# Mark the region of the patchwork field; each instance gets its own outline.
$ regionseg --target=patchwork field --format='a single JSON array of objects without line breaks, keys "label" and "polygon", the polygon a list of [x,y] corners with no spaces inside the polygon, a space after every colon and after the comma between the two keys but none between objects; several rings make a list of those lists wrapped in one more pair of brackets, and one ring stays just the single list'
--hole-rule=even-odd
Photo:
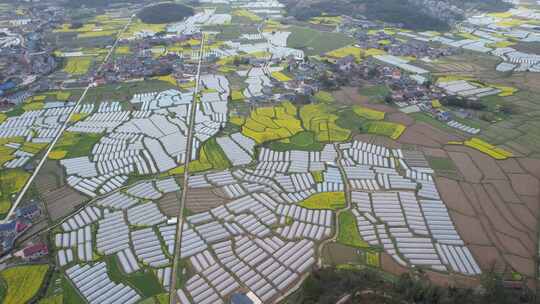
[{"label": "patchwork field", "polygon": [[289,103],[284,103],[280,106],[260,108],[253,111],[242,127],[242,133],[247,136],[253,139],[258,143],[262,143],[273,140],[287,138],[294,135],[303,130],[300,121],[296,118],[297,110],[295,106]]},{"label": "patchwork field", "polygon": [[317,140],[321,142],[336,141],[346,141],[350,136],[350,131],[337,126],[336,121],[338,118],[333,108],[324,104],[311,105],[307,105],[302,107],[299,114],[303,124],[307,130],[314,132]]}]

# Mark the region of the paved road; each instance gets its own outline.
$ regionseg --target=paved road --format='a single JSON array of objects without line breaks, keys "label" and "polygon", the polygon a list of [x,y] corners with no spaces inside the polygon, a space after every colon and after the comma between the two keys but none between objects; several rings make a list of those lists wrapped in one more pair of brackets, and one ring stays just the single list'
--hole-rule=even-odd
[{"label": "paved road", "polygon": [[[42,158],[39,162],[32,174],[22,189],[19,193],[15,201],[7,215],[0,223],[6,223],[13,214],[15,210],[20,203],[24,197],[29,188],[43,166],[47,159],[49,154],[52,150],[67,128],[70,121],[72,117],[75,113],[76,108],[81,104],[87,93],[90,88],[94,85],[92,80],[85,89],[80,97],[77,101],[75,105],[70,112],[66,120],[62,125],[60,130],[49,145]],[[129,21],[124,27],[118,34],[117,38],[108,53],[104,60],[98,68],[98,72],[101,70],[110,57],[114,51],[120,39],[120,37],[127,29],[136,15],[132,15]]]},{"label": "paved road", "polygon": [[173,265],[171,273],[170,287],[169,296],[170,304],[177,304],[176,286],[178,266],[180,258],[183,220],[185,206],[185,202],[187,198],[189,173],[189,167],[188,165],[192,155],[194,126],[196,110],[198,103],[198,97],[200,81],[200,71],[204,55],[205,35],[203,31],[201,40],[201,44],[199,52],[199,58],[196,76],[195,77],[195,90],[193,96],[193,100],[189,118],[187,143],[186,150],[186,155],[184,163],[184,174],[182,192],[180,203],[180,210],[178,216],[177,228],[175,246],[175,251],[173,259]]}]

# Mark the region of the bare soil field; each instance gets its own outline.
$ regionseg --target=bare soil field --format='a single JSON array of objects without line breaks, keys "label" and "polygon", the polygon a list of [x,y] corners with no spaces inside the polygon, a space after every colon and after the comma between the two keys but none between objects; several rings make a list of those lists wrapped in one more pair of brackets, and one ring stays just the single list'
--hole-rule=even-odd
[{"label": "bare soil field", "polygon": [[491,56],[469,52],[464,52],[460,54],[452,56],[448,56],[441,60],[428,64],[423,64],[433,69],[435,75],[443,75],[450,74],[464,76],[496,76],[495,66],[500,62],[500,59]]},{"label": "bare soil field", "polygon": [[324,264],[331,265],[345,264],[352,263],[357,263],[361,260],[359,256],[356,252],[356,249],[336,242],[330,242],[325,244],[322,250],[321,254]]},{"label": "bare soil field", "polygon": [[450,211],[450,215],[458,228],[458,231],[463,238],[465,242],[477,245],[488,246],[492,244],[489,238],[488,238],[480,221],[478,221],[472,216],[464,215],[454,211]]},{"label": "bare soil field", "polygon": [[[539,210],[540,181],[526,170],[540,172],[540,165],[535,161],[521,158],[502,161],[496,161],[486,155],[464,146],[455,146],[449,145],[444,147],[464,179],[460,181],[437,177],[436,182],[442,198],[449,208],[451,217],[456,225],[458,231],[471,250],[483,269],[491,269],[494,265],[499,270],[516,271],[530,278],[535,276],[535,263],[538,246],[538,238],[537,217]],[[527,168],[524,164],[532,164]]]},{"label": "bare soil field", "polygon": [[46,192],[60,187],[64,184],[65,176],[63,171],[58,162],[54,161],[47,161],[40,172],[37,176],[34,182],[40,193]]},{"label": "bare soil field", "polygon": [[44,200],[45,204],[51,220],[55,221],[69,214],[75,210],[79,206],[83,203],[88,200],[88,198],[66,185],[61,187],[41,194]]},{"label": "bare soil field", "polygon": [[422,122],[418,122],[407,128],[398,140],[398,142],[408,144],[413,144],[427,147],[436,148],[443,148],[441,147],[449,142],[447,141],[458,141],[462,139],[455,135],[450,135],[427,124]]},{"label": "bare soil field", "polygon": [[509,158],[509,159],[497,161],[497,165],[507,174],[512,173],[525,173],[525,172],[518,162],[518,161],[513,158]]},{"label": "bare soil field", "polygon": [[159,208],[166,216],[171,217],[177,217],[179,213],[180,209],[180,194],[176,192],[172,192],[166,194],[157,201],[158,206]]},{"label": "bare soil field", "polygon": [[503,201],[510,203],[514,203],[518,204],[521,203],[521,202],[517,194],[512,187],[511,182],[506,179],[502,180],[491,180],[489,181],[491,185],[493,185],[497,192],[499,194]]},{"label": "bare soil field", "polygon": [[506,176],[497,164],[495,160],[487,155],[475,150],[473,150],[465,146],[457,145],[448,145],[446,148],[447,151],[452,151],[457,152],[464,153],[468,155],[479,170],[485,179],[506,179]]},{"label": "bare soil field", "polygon": [[384,271],[392,274],[398,276],[409,271],[408,269],[398,264],[392,257],[392,256],[384,252],[381,252],[380,257],[380,263],[381,267]]},{"label": "bare soil field", "polygon": [[409,126],[413,125],[415,122],[415,120],[411,117],[404,113],[398,112],[394,113],[391,113],[386,115],[386,120],[393,122],[399,123],[404,125],[408,127]]},{"label": "bare soil field", "polygon": [[482,177],[482,173],[476,166],[468,154],[460,152],[449,152],[450,157],[460,172],[464,177],[466,181],[473,182],[477,182],[481,181]]},{"label": "bare soil field", "polygon": [[526,158],[520,158],[518,160],[524,170],[525,170],[536,177],[536,178],[540,179],[540,160],[536,159]]},{"label": "bare soil field", "polygon": [[483,258],[478,260],[480,265],[481,269],[493,269],[496,271],[502,272],[506,269],[506,264],[502,255],[500,254],[498,249],[494,246],[488,246],[476,245],[472,244],[474,245],[469,245],[469,247],[472,252],[474,256],[482,256]]},{"label": "bare soil field", "polygon": [[202,212],[207,211],[215,207],[222,205],[226,201],[214,193],[212,188],[190,188],[188,190],[186,204],[186,208],[194,212]]},{"label": "bare soil field", "polygon": [[344,105],[355,105],[366,104],[369,102],[369,98],[365,96],[360,95],[357,87],[342,87],[341,89],[336,91],[332,92],[332,94],[337,102]]},{"label": "bare soil field", "polygon": [[457,181],[453,180],[443,177],[436,177],[436,184],[441,196],[447,207],[449,209],[463,215],[470,216],[476,216],[476,213],[470,202],[468,201],[467,197]]},{"label": "bare soil field", "polygon": [[448,155],[445,150],[441,149],[425,147],[425,148],[422,149],[425,155],[427,156],[444,158],[448,158]]},{"label": "bare soil field", "polygon": [[534,196],[538,195],[539,190],[538,190],[540,186],[538,180],[528,174],[510,174],[509,177],[511,181],[512,185],[518,194],[523,195]]},{"label": "bare soil field", "polygon": [[477,286],[480,282],[479,278],[472,277],[460,275],[455,274],[449,275],[442,274],[434,271],[426,270],[426,274],[432,282],[441,286],[455,286],[463,288],[473,288]]},{"label": "bare soil field", "polygon": [[43,199],[45,207],[49,215],[49,219],[53,222],[67,215],[77,209],[75,208],[90,199],[72,188],[65,184],[65,175],[62,169],[56,161],[47,161],[34,182],[37,189]]}]

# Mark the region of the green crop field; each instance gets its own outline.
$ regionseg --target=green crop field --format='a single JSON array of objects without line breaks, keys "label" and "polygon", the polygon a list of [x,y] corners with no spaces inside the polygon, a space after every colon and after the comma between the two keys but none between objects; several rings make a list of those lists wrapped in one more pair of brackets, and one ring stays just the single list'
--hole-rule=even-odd
[{"label": "green crop field", "polygon": [[89,154],[93,147],[101,138],[102,134],[71,132],[69,131],[64,133],[49,156],[49,157],[54,159],[71,158],[85,156]]},{"label": "green crop field", "polygon": [[216,169],[220,169],[222,170],[231,167],[231,163],[227,158],[221,147],[217,143],[216,139],[212,138],[203,144],[204,153],[207,160],[212,166],[212,168]]},{"label": "green crop field", "polygon": [[268,148],[278,151],[298,150],[307,151],[320,151],[323,149],[323,145],[317,141],[313,132],[307,131],[302,131],[288,138],[281,140],[273,141],[268,144]]},{"label": "green crop field", "polygon": [[365,248],[370,246],[364,241],[363,241],[359,234],[355,217],[351,211],[347,210],[339,214],[339,218],[338,223],[339,223],[338,232],[338,236],[337,241],[342,244],[360,248]]},{"label": "green crop field", "polygon": [[320,55],[345,46],[354,43],[354,39],[339,33],[318,31],[307,27],[292,26],[287,30],[290,30],[292,34],[288,37],[287,46],[293,48],[304,49],[307,55]]}]

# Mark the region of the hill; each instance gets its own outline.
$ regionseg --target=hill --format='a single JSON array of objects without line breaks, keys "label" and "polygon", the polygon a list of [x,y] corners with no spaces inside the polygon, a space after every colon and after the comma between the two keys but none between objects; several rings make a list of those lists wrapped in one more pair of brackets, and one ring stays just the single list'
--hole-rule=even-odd
[{"label": "hill", "polygon": [[455,23],[463,19],[466,13],[471,10],[492,11],[497,11],[509,9],[510,5],[500,0],[472,0],[468,1],[460,0],[347,0],[324,1],[320,0],[283,0],[287,7],[288,13],[300,20],[306,20],[323,14],[336,15],[346,15],[357,18],[362,17],[394,24],[399,24],[406,28],[414,30],[446,30]]},{"label": "hill", "polygon": [[194,13],[193,8],[182,4],[172,3],[162,3],[156,5],[150,6],[145,8],[139,12],[138,16],[144,23],[153,24],[161,24],[181,21],[185,18],[193,15]]}]

